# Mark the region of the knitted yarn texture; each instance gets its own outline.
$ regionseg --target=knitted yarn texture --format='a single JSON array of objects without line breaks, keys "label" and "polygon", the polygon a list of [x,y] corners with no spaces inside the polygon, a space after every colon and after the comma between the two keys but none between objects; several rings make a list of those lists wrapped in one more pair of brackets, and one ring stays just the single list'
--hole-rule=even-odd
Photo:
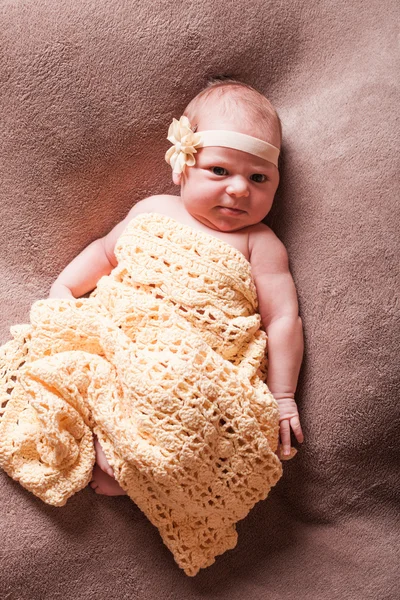
[{"label": "knitted yarn texture", "polygon": [[32,304],[29,324],[11,327],[12,339],[0,348],[0,466],[17,482],[50,505],[63,506],[69,498],[89,483],[95,460],[93,433],[97,435],[119,484],[157,528],[178,565],[191,577],[215,562],[215,557],[237,545],[236,522],[244,518],[258,501],[265,499],[282,474],[282,465],[276,454],[279,430],[279,409],[264,380],[267,372],[266,349],[267,340],[257,309],[257,296],[248,260],[236,249],[215,237],[179,223],[167,216],[152,213],[137,216],[128,225],[116,245],[117,268],[101,279],[89,298],[65,300],[45,299]]}]

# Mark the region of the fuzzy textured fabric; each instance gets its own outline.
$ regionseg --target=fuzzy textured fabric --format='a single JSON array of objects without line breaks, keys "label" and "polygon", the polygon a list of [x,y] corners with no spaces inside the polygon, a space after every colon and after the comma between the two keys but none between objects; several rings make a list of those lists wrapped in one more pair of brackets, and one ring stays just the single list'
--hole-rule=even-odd
[{"label": "fuzzy textured fabric", "polygon": [[164,541],[188,576],[215,562],[215,557],[237,544],[236,521],[243,519],[257,502],[264,499],[283,474],[277,454],[280,411],[264,380],[266,376],[266,338],[257,309],[257,297],[249,263],[239,251],[219,239],[159,214],[142,214],[132,220],[116,244],[117,267],[108,276],[102,277],[90,298],[78,300],[46,300],[35,303],[31,312],[31,326],[14,326],[15,339],[0,349],[1,396],[2,416],[0,423],[0,467],[49,505],[63,506],[69,497],[89,484],[95,457],[91,430],[95,432],[120,485],[158,528]]}]

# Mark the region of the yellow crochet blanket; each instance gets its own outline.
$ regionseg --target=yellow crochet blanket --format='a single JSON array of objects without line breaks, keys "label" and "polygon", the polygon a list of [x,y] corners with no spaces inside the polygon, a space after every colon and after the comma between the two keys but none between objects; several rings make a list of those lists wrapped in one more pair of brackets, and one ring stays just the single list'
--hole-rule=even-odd
[{"label": "yellow crochet blanket", "polygon": [[244,518],[255,504],[266,497],[283,473],[281,463],[275,453],[278,444],[279,414],[277,403],[265,384],[267,339],[257,312],[257,296],[248,261],[238,250],[206,233],[195,230],[168,217],[154,213],[140,215],[131,221],[115,246],[118,265],[109,276],[101,278],[91,297],[74,300],[41,300],[32,305],[29,324],[11,327],[13,339],[0,348],[0,466],[14,479],[49,505],[63,506],[69,497],[89,484],[95,459],[93,432],[97,435],[118,482],[157,528],[179,566],[191,577],[215,562],[216,557],[237,544],[236,522]]}]

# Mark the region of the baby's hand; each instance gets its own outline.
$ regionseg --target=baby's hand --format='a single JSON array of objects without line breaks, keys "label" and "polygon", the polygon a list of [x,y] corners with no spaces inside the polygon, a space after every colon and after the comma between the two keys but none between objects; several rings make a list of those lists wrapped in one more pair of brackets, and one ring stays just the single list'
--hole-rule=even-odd
[{"label": "baby's hand", "polygon": [[291,438],[290,429],[291,427],[298,442],[301,443],[305,440],[303,434],[301,427],[297,406],[293,395],[287,394],[273,394],[278,404],[280,415],[279,421],[280,423],[280,438],[283,448],[283,453],[285,457],[291,453]]}]

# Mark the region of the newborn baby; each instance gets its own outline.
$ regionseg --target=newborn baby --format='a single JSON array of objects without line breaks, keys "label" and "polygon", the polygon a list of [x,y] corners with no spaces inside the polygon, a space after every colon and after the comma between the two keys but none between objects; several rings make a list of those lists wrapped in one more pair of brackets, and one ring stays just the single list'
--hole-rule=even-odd
[{"label": "newborn baby", "polygon": [[[296,403],[294,397],[303,354],[303,331],[295,287],[289,268],[287,251],[282,243],[269,227],[261,222],[270,210],[279,181],[278,159],[281,143],[281,127],[279,117],[268,99],[253,88],[234,80],[213,81],[189,103],[179,121],[174,119],[168,133],[168,140],[174,145],[166,152],[166,160],[171,165],[173,182],[180,187],[180,195],[161,194],[143,199],[131,209],[126,218],[104,237],[94,241],[65,268],[51,287],[50,298],[77,298],[94,289],[101,276],[108,275],[117,264],[114,250],[116,242],[130,221],[142,213],[157,213],[168,216],[181,223],[220,239],[239,250],[249,262],[257,292],[260,316],[268,338],[268,373],[266,383],[278,404],[280,417],[280,436],[284,458],[290,456],[291,428],[298,442],[304,442]],[[126,494],[113,477],[113,471],[106,459],[99,442],[95,440],[97,463],[93,471],[91,486],[99,494],[113,495]]]}]

